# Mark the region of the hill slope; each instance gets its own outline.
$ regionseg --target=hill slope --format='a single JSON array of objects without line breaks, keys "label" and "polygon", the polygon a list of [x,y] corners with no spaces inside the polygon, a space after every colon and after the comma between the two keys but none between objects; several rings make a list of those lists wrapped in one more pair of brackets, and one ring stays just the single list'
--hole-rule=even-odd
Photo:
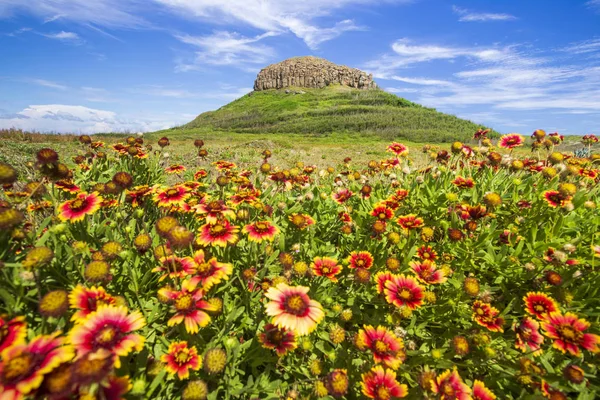
[{"label": "hill slope", "polygon": [[191,122],[179,128],[184,130],[194,128],[209,131],[221,131],[241,133],[283,133],[324,135],[336,132],[375,135],[387,140],[402,138],[419,142],[445,142],[470,138],[476,130],[484,126],[416,104],[379,89],[369,90],[360,90],[338,85],[319,89],[299,88],[284,90],[269,90],[252,92],[214,111],[203,113]]}]

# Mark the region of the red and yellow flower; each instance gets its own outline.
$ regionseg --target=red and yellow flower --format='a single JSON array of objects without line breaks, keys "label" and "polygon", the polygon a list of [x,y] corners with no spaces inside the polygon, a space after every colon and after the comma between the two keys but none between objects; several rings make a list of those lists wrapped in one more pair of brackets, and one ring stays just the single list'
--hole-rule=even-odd
[{"label": "red and yellow flower", "polygon": [[4,318],[7,316],[0,316],[0,354],[5,349],[15,345],[19,345],[25,342],[27,327],[24,316],[18,316],[10,320]]},{"label": "red and yellow flower", "polygon": [[384,205],[378,205],[371,211],[370,215],[375,217],[380,220],[385,220],[383,221],[389,220],[393,217],[394,213],[392,209],[389,208]]},{"label": "red and yellow flower", "polygon": [[275,235],[279,234],[279,228],[272,224],[268,221],[258,221],[251,224],[244,226],[242,232],[248,234],[248,240],[255,242],[260,243],[266,240],[273,241]]},{"label": "red and yellow flower", "polygon": [[79,186],[75,185],[72,181],[68,180],[59,180],[54,183],[55,186],[65,192],[70,193],[77,193],[81,190]]},{"label": "red and yellow flower", "polygon": [[298,229],[303,230],[310,226],[314,225],[315,224],[315,220],[310,216],[306,214],[296,213],[292,213],[288,218],[292,225]]},{"label": "red and yellow flower", "polygon": [[483,382],[478,380],[474,380],[472,392],[472,396],[473,400],[495,400],[497,397],[491,390],[487,388]]},{"label": "red and yellow flower", "polygon": [[418,249],[417,250],[417,256],[423,260],[427,260],[434,261],[438,258],[438,254],[432,247],[423,245]]},{"label": "red and yellow flower", "polygon": [[67,221],[74,222],[83,220],[85,216],[93,214],[100,209],[103,198],[95,192],[90,194],[84,193],[79,193],[75,199],[66,201],[59,206],[59,213],[58,217],[63,221]]},{"label": "red and yellow flower", "polygon": [[546,294],[539,292],[528,292],[523,299],[525,303],[525,310],[530,314],[543,321],[550,313],[554,312],[559,311],[559,308],[557,302]]},{"label": "red and yellow flower", "polygon": [[310,288],[302,286],[291,287],[284,283],[279,283],[277,286],[269,288],[265,295],[271,301],[266,304],[266,314],[272,317],[272,323],[278,327],[287,329],[292,331],[299,336],[307,335],[316,329],[317,325],[324,317],[324,312],[320,303],[311,299],[307,294]]},{"label": "red and yellow flower", "polygon": [[238,227],[230,224],[227,220],[220,220],[214,224],[208,223],[199,228],[200,234],[197,238],[198,243],[204,246],[215,246],[226,247],[228,243],[231,244],[235,244],[238,240],[237,234],[239,231]]},{"label": "red and yellow flower", "polygon": [[418,280],[426,284],[440,284],[446,282],[447,280],[444,270],[438,269],[435,263],[428,259],[421,261],[414,261],[409,263],[412,270],[416,275]]},{"label": "red and yellow flower", "polygon": [[119,357],[126,356],[133,350],[141,351],[145,341],[143,336],[133,333],[146,325],[144,318],[139,311],[128,313],[127,307],[103,306],[93,312],[81,323],[75,326],[69,333],[68,340],[76,349],[78,357],[94,352],[115,355],[115,368],[121,367]]},{"label": "red and yellow flower", "polygon": [[342,204],[346,202],[353,194],[351,191],[345,188],[341,188],[336,192],[332,193],[332,197],[337,203]]},{"label": "red and yellow flower", "polygon": [[396,370],[404,361],[406,357],[404,350],[404,344],[401,338],[396,337],[396,335],[382,326],[375,328],[369,325],[360,330],[356,340],[363,346],[371,350],[373,354],[373,358],[376,363],[382,363],[387,367]]},{"label": "red and yellow flower", "polygon": [[397,220],[396,221],[402,228],[406,230],[410,230],[420,228],[425,225],[424,224],[424,220],[421,218],[413,214],[408,214],[410,215],[399,216]]},{"label": "red and yellow flower", "polygon": [[159,207],[183,206],[188,198],[190,197],[189,189],[183,185],[177,185],[162,189],[155,189],[155,193],[153,199]]},{"label": "red and yellow flower", "polygon": [[406,146],[402,144],[397,142],[394,142],[389,145],[388,145],[386,150],[393,153],[397,156],[400,157],[408,155],[409,150]]},{"label": "red and yellow flower", "polygon": [[205,216],[206,222],[212,224],[216,223],[220,219],[227,218],[231,219],[235,219],[236,217],[235,211],[230,208],[226,205],[224,201],[220,200],[215,200],[207,203],[201,203],[193,207],[196,213],[200,215]]},{"label": "red and yellow flower", "polygon": [[378,272],[374,277],[374,278],[376,285],[376,289],[379,294],[383,293],[385,288],[385,285],[387,281],[391,280],[394,275],[391,272],[387,271],[381,271],[383,272]]},{"label": "red and yellow flower", "polygon": [[96,311],[101,306],[115,305],[117,300],[115,296],[107,293],[103,287],[95,287],[87,288],[81,285],[77,285],[69,294],[69,300],[70,308],[78,310],[71,316],[71,321],[75,321],[75,323],[81,323],[90,314]]},{"label": "red and yellow flower", "polygon": [[564,353],[568,351],[571,355],[580,356],[580,347],[597,354],[600,350],[598,346],[600,342],[600,336],[584,332],[590,327],[590,323],[584,319],[579,318],[576,314],[568,312],[564,314],[558,312],[551,312],[542,323],[542,327],[544,331],[544,335],[554,340],[553,347]]},{"label": "red and yellow flower", "polygon": [[572,196],[566,196],[558,191],[554,190],[548,190],[543,193],[544,199],[548,204],[550,206],[554,208],[561,207],[570,202]]},{"label": "red and yellow flower", "polygon": [[473,179],[469,177],[465,178],[461,176],[458,176],[451,182],[455,185],[460,188],[473,188],[475,184],[474,180]]},{"label": "red and yellow flower", "polygon": [[504,148],[508,149],[512,149],[523,145],[525,139],[522,135],[511,133],[513,134],[507,134],[502,136],[498,142],[498,146]]},{"label": "red and yellow flower", "polygon": [[335,258],[328,257],[315,257],[312,262],[310,267],[317,276],[323,276],[329,278],[332,282],[337,282],[337,274],[341,273],[342,267]]},{"label": "red and yellow flower", "polygon": [[503,328],[504,320],[502,317],[499,317],[499,310],[487,303],[483,302],[479,300],[476,300],[472,307],[473,312],[472,317],[475,322],[481,326],[485,327],[489,330],[493,332],[503,332]]},{"label": "red and yellow flower", "polygon": [[200,279],[199,285],[201,286],[203,290],[208,291],[212,286],[217,284],[224,280],[228,280],[233,271],[233,265],[229,263],[221,263],[214,257],[208,260],[205,259],[205,254],[203,250],[199,250],[194,253],[193,259],[196,265],[196,277]]},{"label": "red and yellow flower", "polygon": [[423,302],[423,297],[424,289],[414,278],[403,275],[392,275],[391,279],[385,282],[384,294],[387,302],[396,306],[399,307],[405,306],[411,309],[415,309],[421,306]]},{"label": "red and yellow flower", "polygon": [[186,171],[186,167],[182,165],[176,164],[174,164],[164,169],[167,174],[179,174]]},{"label": "red and yellow flower", "polygon": [[161,272],[164,274],[160,276],[159,281],[161,281],[167,278],[174,279],[180,279],[195,274],[197,270],[197,265],[191,257],[178,257],[174,255],[159,258],[160,265],[152,269],[152,272]]},{"label": "red and yellow flower", "polygon": [[187,341],[171,342],[167,353],[161,356],[161,360],[165,365],[166,371],[171,374],[176,374],[180,380],[187,379],[189,376],[189,370],[197,371],[202,367],[202,359],[198,354],[196,347],[194,346],[189,347]]},{"label": "red and yellow flower", "polygon": [[471,400],[472,398],[471,394],[472,392],[468,385],[465,384],[459,374],[456,368],[452,370],[447,370],[435,378],[431,383],[431,390],[438,395],[440,400]]},{"label": "red and yellow flower", "polygon": [[159,290],[159,295],[171,300],[175,315],[168,320],[167,326],[174,326],[184,322],[186,331],[191,334],[199,333],[199,328],[207,326],[210,322],[211,318],[206,311],[217,311],[216,306],[203,299],[204,295],[204,291],[197,286],[203,280],[199,277],[195,277],[185,280],[182,284],[182,289],[177,291],[167,287]]},{"label": "red and yellow flower", "polygon": [[366,397],[377,400],[389,400],[406,397],[408,393],[408,387],[404,384],[400,384],[396,379],[396,374],[393,370],[385,369],[381,366],[375,366],[368,372],[362,375],[362,383],[361,381],[362,392]]},{"label": "red and yellow flower", "polygon": [[537,352],[544,340],[543,336],[539,332],[540,323],[529,317],[524,317],[519,324],[513,327],[516,333],[516,338],[515,347],[519,349],[524,353],[530,351]]},{"label": "red and yellow flower", "polygon": [[287,352],[292,351],[297,348],[297,344],[294,332],[268,323],[264,328],[264,332],[258,335],[258,339],[264,348],[275,350],[278,356],[284,356]]},{"label": "red and yellow flower", "polygon": [[348,267],[352,269],[358,268],[367,269],[371,268],[373,264],[374,260],[372,254],[367,251],[352,251],[346,261],[349,263]]},{"label": "red and yellow flower", "polygon": [[42,336],[37,336],[28,343],[20,343],[4,349],[0,354],[0,399],[21,399],[30,394],[40,386],[45,375],[49,373],[63,363],[70,361],[74,355],[73,347],[64,345],[64,339],[58,335],[62,332],[57,332],[52,335]]}]

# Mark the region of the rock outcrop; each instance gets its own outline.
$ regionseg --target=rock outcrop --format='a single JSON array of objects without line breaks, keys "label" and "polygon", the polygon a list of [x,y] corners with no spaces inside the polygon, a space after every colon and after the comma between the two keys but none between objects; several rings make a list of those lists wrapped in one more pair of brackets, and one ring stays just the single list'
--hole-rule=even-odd
[{"label": "rock outcrop", "polygon": [[279,63],[270,65],[260,71],[254,83],[254,91],[291,87],[322,88],[334,84],[338,84],[359,89],[372,89],[377,87],[371,75],[357,69],[344,66],[337,65],[321,58],[310,56],[304,57],[296,57],[285,60]]}]

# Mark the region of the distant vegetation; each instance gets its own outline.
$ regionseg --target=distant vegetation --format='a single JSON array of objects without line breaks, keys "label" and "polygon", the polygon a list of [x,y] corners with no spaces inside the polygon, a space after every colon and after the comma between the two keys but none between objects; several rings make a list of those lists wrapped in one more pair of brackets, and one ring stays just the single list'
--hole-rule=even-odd
[{"label": "distant vegetation", "polygon": [[448,142],[456,140],[467,140],[476,131],[484,126],[422,106],[381,90],[360,90],[337,86],[322,89],[290,88],[288,93],[284,90],[273,90],[250,93],[217,110],[201,114],[195,120],[175,130],[183,130],[194,128],[209,131],[219,131],[243,133],[287,133],[311,135],[325,135],[333,133],[358,133],[362,135],[374,135],[385,140],[390,140],[400,138],[417,142]]}]

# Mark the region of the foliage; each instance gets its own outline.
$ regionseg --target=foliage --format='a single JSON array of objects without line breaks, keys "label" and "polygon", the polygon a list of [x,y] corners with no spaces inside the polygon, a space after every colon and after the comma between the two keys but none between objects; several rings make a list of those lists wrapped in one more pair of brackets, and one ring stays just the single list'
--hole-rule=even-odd
[{"label": "foliage", "polygon": [[[0,288],[0,392],[52,398],[47,392],[64,382],[62,397],[173,399],[206,389],[209,399],[361,398],[368,390],[383,365],[400,398],[436,398],[452,389],[471,399],[482,383],[499,398],[595,398],[600,390],[597,379],[600,308],[598,154],[586,158],[564,157],[558,144],[527,158],[491,146],[474,153],[470,146],[454,143],[450,152],[425,145],[426,167],[415,166],[416,150],[394,142],[383,160],[358,164],[348,156],[342,163],[321,169],[300,161],[293,165],[276,164],[270,149],[256,150],[247,170],[226,159],[211,161],[199,156],[176,165],[164,156],[170,143],[162,138],[150,148],[140,137],[109,146],[82,136],[79,156],[70,161],[45,148],[15,178],[11,167],[0,162]],[[282,311],[300,316],[299,297],[282,296],[287,287],[305,289],[317,312],[294,327],[290,319],[275,316]],[[549,314],[527,305],[525,298],[544,296],[559,309]],[[380,326],[397,349],[364,339]],[[101,366],[92,380],[83,378],[82,363],[94,361]],[[36,344],[56,331],[54,351],[42,350]],[[572,313],[590,323],[578,322],[581,334],[562,321]],[[126,331],[129,325],[130,350],[115,350]],[[26,388],[12,384],[33,375],[41,378]],[[34,367],[44,359],[57,359],[62,359],[44,369]],[[25,321],[27,328],[21,337],[4,334],[18,331]],[[574,346],[567,349],[556,338],[557,333]],[[531,344],[522,351],[516,347],[518,338]],[[187,143],[202,155],[204,143]],[[71,302],[61,301],[58,291],[68,292]],[[97,298],[100,286],[108,294],[101,303]],[[190,321],[178,323],[177,315],[190,316]],[[68,164],[70,171],[60,172],[62,163]],[[186,364],[186,373],[172,368]],[[358,263],[359,255],[373,263]],[[283,308],[272,306],[281,299]]]}]

